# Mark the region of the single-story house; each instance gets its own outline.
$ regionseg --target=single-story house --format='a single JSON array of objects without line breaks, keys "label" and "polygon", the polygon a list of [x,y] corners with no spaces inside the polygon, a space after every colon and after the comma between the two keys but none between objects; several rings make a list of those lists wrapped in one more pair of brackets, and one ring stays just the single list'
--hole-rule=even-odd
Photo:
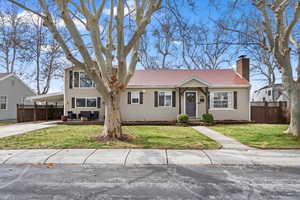
[{"label": "single-story house", "polygon": [[27,97],[35,95],[35,92],[30,88],[20,79],[14,74],[2,73],[0,73],[0,119],[1,121],[6,120],[15,120],[16,118],[17,104],[30,104],[31,102],[25,99],[27,98]]},{"label": "single-story house", "polygon": [[[138,70],[137,69],[121,99],[121,116],[123,121],[171,121],[176,120],[178,114],[185,113],[191,118],[199,118],[205,113],[211,113],[216,120],[250,120],[250,96],[249,69],[249,59],[242,55],[237,62],[237,70],[228,69],[212,70],[184,70],[180,69],[176,70]],[[76,116],[82,111],[99,112],[99,120],[104,120],[104,103],[101,96],[95,88],[95,83],[79,68],[74,66],[65,68],[64,85],[64,114],[67,115],[71,112]]]}]

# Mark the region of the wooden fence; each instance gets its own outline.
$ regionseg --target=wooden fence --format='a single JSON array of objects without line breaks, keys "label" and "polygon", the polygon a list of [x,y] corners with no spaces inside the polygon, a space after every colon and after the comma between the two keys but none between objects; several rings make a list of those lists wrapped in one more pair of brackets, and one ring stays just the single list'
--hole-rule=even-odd
[{"label": "wooden fence", "polygon": [[282,124],[286,124],[289,123],[290,114],[288,109],[287,102],[251,102],[251,120],[258,123]]},{"label": "wooden fence", "polygon": [[63,106],[55,105],[47,105],[49,104],[43,105],[36,105],[38,104],[30,105],[21,105],[17,104],[17,122],[27,122],[31,121],[52,120],[59,120],[63,114]]}]

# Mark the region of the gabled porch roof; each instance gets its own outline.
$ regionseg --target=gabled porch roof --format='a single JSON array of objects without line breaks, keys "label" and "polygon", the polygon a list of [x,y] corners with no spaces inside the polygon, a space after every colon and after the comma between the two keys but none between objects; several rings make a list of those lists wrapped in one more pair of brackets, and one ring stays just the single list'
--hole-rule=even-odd
[{"label": "gabled porch roof", "polygon": [[211,85],[207,82],[202,80],[200,80],[200,78],[196,76],[191,76],[193,77],[190,77],[184,80],[178,82],[175,86],[178,87],[208,87]]}]

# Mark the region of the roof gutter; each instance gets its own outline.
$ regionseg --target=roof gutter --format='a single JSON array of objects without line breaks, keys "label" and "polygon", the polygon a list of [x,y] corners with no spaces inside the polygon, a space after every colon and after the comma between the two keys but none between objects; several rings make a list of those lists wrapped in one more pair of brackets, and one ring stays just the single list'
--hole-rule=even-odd
[{"label": "roof gutter", "polygon": [[[168,89],[168,88],[172,89],[177,88],[181,88],[176,85],[129,85],[128,84],[127,89],[154,89],[163,88]],[[208,88],[214,89],[215,88],[249,88],[252,86],[250,85],[216,85],[212,86],[208,86]],[[192,88],[191,86],[190,88]],[[196,86],[195,88],[197,88]]]}]

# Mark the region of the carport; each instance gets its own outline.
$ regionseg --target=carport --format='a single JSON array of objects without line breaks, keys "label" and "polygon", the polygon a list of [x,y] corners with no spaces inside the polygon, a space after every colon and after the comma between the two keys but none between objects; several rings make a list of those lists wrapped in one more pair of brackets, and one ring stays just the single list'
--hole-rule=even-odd
[{"label": "carport", "polygon": [[59,120],[63,114],[64,107],[63,109],[64,96],[63,92],[56,92],[58,93],[53,93],[29,97],[26,99],[35,103],[32,105],[17,104],[17,121],[19,122],[38,121],[47,120],[45,121],[52,120]]}]

